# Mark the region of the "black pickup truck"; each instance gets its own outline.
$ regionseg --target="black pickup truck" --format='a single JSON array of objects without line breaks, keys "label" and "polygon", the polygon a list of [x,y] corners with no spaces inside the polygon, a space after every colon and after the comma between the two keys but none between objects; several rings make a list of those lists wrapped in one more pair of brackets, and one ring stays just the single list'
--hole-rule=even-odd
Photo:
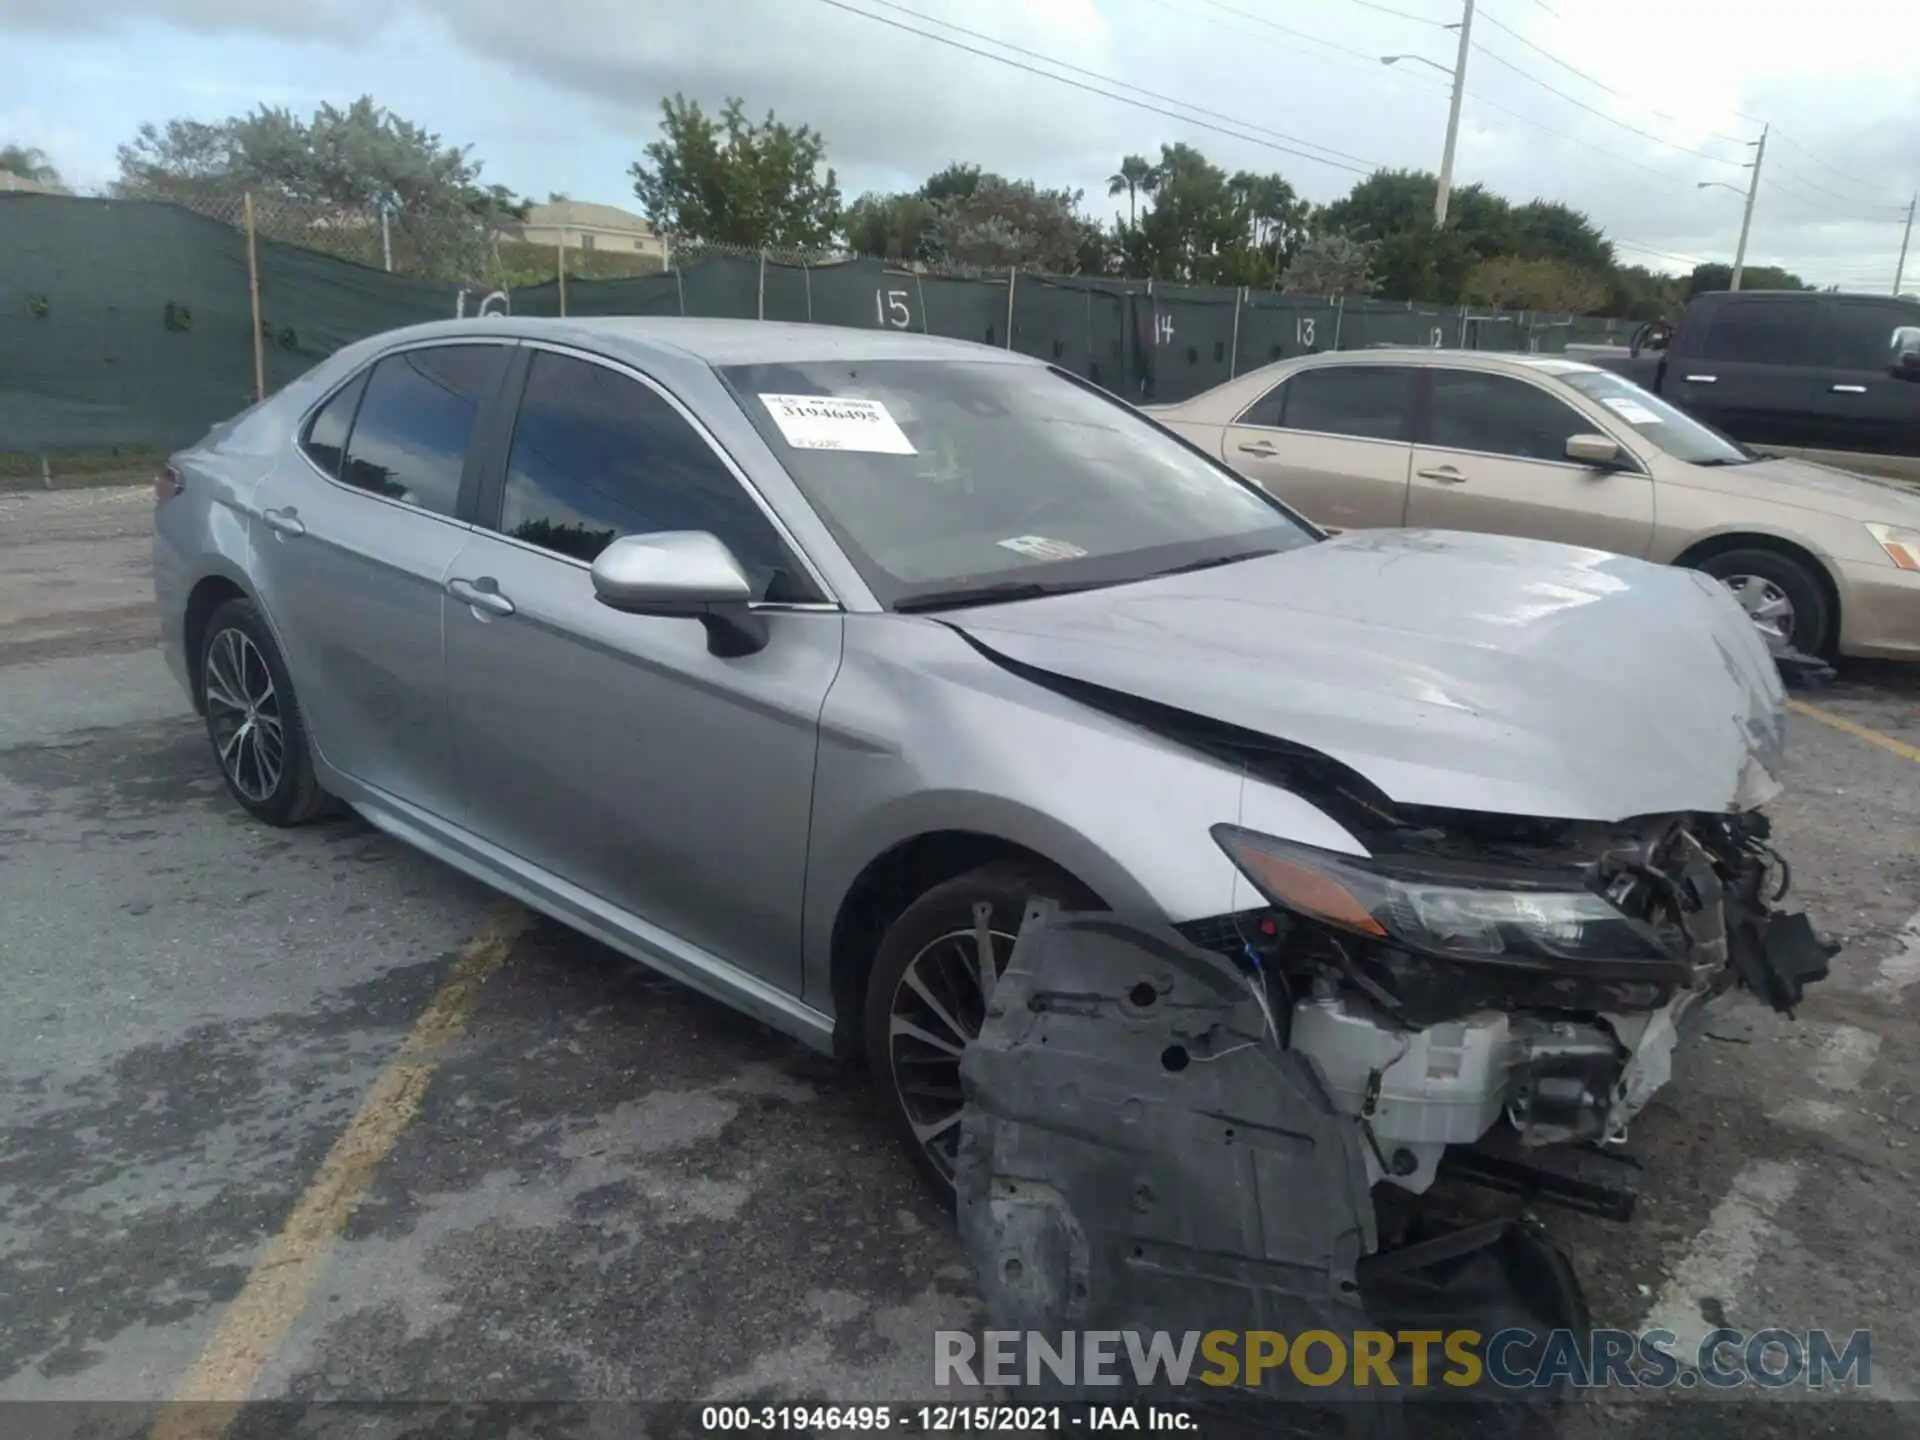
[{"label": "black pickup truck", "polygon": [[1809,292],[1705,292],[1688,303],[1676,327],[1655,322],[1640,328],[1628,353],[1605,353],[1598,347],[1569,347],[1568,358],[1583,358],[1626,376],[1736,439],[1753,444],[1888,455],[1920,456],[1920,299]]}]

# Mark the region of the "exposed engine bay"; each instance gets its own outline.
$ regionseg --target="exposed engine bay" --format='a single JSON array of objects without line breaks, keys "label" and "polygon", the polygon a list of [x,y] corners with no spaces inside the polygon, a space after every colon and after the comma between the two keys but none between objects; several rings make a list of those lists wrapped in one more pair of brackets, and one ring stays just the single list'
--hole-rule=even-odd
[{"label": "exposed engine bay", "polygon": [[[1791,879],[1760,815],[1673,815],[1614,825],[1418,813],[1349,791],[1340,807],[1371,853],[1361,860],[1222,825],[1214,838],[1273,905],[1173,928],[1035,907],[961,1070],[967,1103],[956,1173],[963,1228],[994,1324],[1017,1329],[1476,1325],[1585,1330],[1590,1321],[1572,1264],[1521,1206],[1556,1204],[1623,1221],[1632,1215],[1639,1169],[1622,1151],[1634,1119],[1670,1075],[1675,1047],[1736,986],[1789,1013],[1835,953],[1801,914],[1775,910]],[[1507,1204],[1492,1220],[1432,1201],[1463,1188]]]}]

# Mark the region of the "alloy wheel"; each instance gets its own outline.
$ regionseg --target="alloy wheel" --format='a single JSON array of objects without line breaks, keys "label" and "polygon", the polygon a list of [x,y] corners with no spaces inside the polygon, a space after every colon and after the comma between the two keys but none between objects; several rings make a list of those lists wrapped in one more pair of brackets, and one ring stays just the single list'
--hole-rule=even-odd
[{"label": "alloy wheel", "polygon": [[1781,587],[1765,577],[1752,575],[1727,575],[1721,580],[1747,612],[1754,625],[1768,638],[1790,643],[1794,633],[1796,614],[1792,601]]},{"label": "alloy wheel", "polygon": [[978,904],[974,928],[947,932],[925,945],[907,964],[891,998],[888,1035],[889,1059],[894,1087],[914,1135],[936,1171],[951,1186],[963,1107],[959,1070],[964,1049],[979,1035],[995,985],[1011,956],[1016,936],[990,926],[990,905]]},{"label": "alloy wheel", "polygon": [[208,722],[219,760],[230,782],[248,801],[265,803],[278,789],[286,760],[285,731],[280,699],[264,655],[251,638],[238,628],[223,628],[208,646],[204,682]]}]

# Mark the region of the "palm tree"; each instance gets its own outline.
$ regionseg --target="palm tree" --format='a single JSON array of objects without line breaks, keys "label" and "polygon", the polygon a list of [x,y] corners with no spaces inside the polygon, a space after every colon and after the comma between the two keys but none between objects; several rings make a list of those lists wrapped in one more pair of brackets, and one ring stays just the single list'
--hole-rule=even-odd
[{"label": "palm tree", "polygon": [[49,163],[45,152],[37,148],[9,144],[0,147],[0,170],[9,171],[23,179],[48,184],[59,184],[59,172]]},{"label": "palm tree", "polygon": [[1128,230],[1136,229],[1136,195],[1141,194],[1151,195],[1157,187],[1158,171],[1146,158],[1137,154],[1129,154],[1123,160],[1119,168],[1109,179],[1109,195],[1116,196],[1123,191],[1128,195],[1129,203]]}]

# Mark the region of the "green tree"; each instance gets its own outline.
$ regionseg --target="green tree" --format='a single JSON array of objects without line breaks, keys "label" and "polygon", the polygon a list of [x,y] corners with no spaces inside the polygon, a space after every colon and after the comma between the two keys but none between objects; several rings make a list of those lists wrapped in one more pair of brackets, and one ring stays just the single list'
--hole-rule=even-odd
[{"label": "green tree", "polygon": [[385,212],[398,223],[523,214],[525,206],[504,187],[479,184],[481,166],[466,147],[446,145],[437,135],[390,112],[365,95],[343,109],[327,103],[305,119],[284,108],[266,107],[213,123],[179,117],[159,127],[147,122],[117,153],[120,174],[112,189],[120,197],[232,201],[248,190],[265,200],[363,215]]},{"label": "green tree", "polygon": [[1130,154],[1123,158],[1118,169],[1108,180],[1108,193],[1110,197],[1125,193],[1128,199],[1127,230],[1137,228],[1137,201],[1140,196],[1151,196],[1157,187],[1158,175],[1155,166],[1142,155]]},{"label": "green tree", "polygon": [[1537,199],[1512,209],[1509,226],[1514,253],[1524,259],[1554,261],[1601,276],[1616,264],[1612,245],[1587,216],[1561,203]]},{"label": "green tree", "polygon": [[44,184],[57,185],[61,182],[59,172],[50,162],[45,152],[37,147],[28,147],[10,143],[0,147],[0,170],[8,171],[24,179]]},{"label": "green tree", "polygon": [[[1777,267],[1759,266],[1745,266],[1742,273],[1742,290],[1785,290],[1806,291],[1816,288],[1796,274]],[[1703,292],[1731,289],[1731,266],[1717,263],[1704,263],[1695,267],[1685,281],[1684,296],[1687,300]]]},{"label": "green tree", "polygon": [[1588,315],[1602,309],[1609,295],[1608,283],[1598,274],[1560,260],[1507,255],[1481,260],[1466,279],[1465,300],[1508,310],[1536,310]]},{"label": "green tree", "polygon": [[1343,233],[1330,231],[1314,235],[1302,242],[1291,257],[1281,278],[1281,287],[1285,292],[1325,296],[1342,295],[1366,296],[1373,289],[1372,262],[1375,243],[1357,240]]},{"label": "green tree", "polygon": [[929,202],[933,217],[927,234],[931,256],[954,264],[984,268],[1018,268],[1067,273],[1082,268],[1089,224],[1077,213],[1082,191],[1044,190],[1031,181],[1016,181],[991,173],[981,173],[967,186]]},{"label": "green tree", "polygon": [[771,112],[758,125],[747,118],[742,100],[730,97],[717,117],[710,117],[695,103],[678,94],[662,102],[661,138],[645,147],[645,161],[630,166],[635,192],[656,229],[677,241],[808,250],[828,246],[841,227],[841,199],[835,172],[825,164],[825,139],[808,125],[793,127],[777,120]]},{"label": "green tree", "polygon": [[918,261],[931,258],[934,205],[917,193],[882,194],[868,193],[855,200],[844,210],[843,231],[847,246],[854,253],[901,261]]}]

